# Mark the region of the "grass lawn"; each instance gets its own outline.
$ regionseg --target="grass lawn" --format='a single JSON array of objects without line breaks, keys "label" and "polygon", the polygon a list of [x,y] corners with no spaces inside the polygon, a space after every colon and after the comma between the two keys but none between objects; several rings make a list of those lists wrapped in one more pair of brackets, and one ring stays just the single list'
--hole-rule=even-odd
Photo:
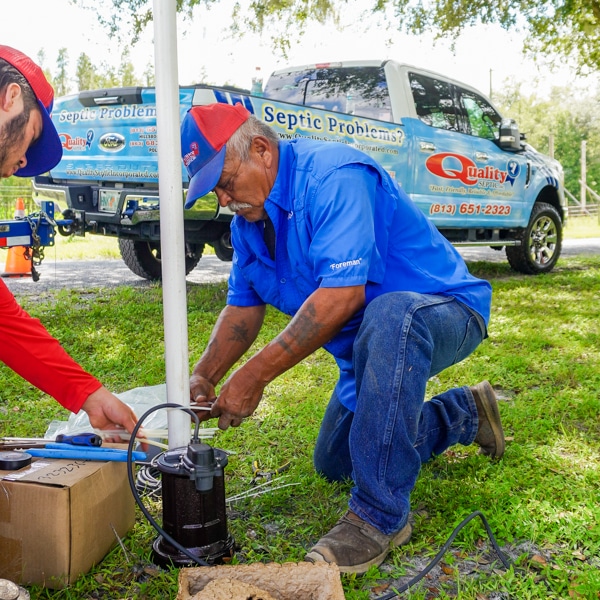
[{"label": "grass lawn", "polygon": [[[478,454],[477,448],[456,446],[424,466],[411,500],[416,526],[409,546],[393,550],[385,563],[362,576],[342,576],[346,599],[363,600],[383,597],[427,565],[463,518],[480,509],[499,544],[515,564],[507,571],[497,559],[481,521],[476,518],[461,530],[441,562],[424,582],[401,597],[414,599],[457,598],[468,600],[598,598],[600,583],[600,257],[563,258],[550,274],[533,277],[516,274],[505,263],[471,263],[472,273],[491,282],[494,294],[489,337],[469,358],[429,381],[430,396],[456,385],[471,385],[487,378],[496,389],[508,442],[504,459],[494,462]],[[320,421],[337,374],[331,357],[321,350],[269,385],[258,411],[238,428],[216,434],[213,445],[233,452],[225,472],[228,497],[251,489],[253,460],[266,470],[291,462],[284,482],[297,484],[231,504],[228,524],[238,546],[234,560],[239,563],[300,561],[313,543],[333,525],[346,506],[349,484],[328,484],[314,474],[311,456]],[[63,290],[19,298],[25,308],[45,325],[83,365],[116,392],[165,382],[161,287],[154,285],[143,288]],[[149,569],[152,543],[157,534],[138,509],[136,525],[124,541],[127,556],[119,545],[96,567],[64,591],[30,588],[31,598],[72,599],[160,599],[176,597],[178,570]],[[13,436],[41,436],[52,419],[66,419],[69,414],[52,400],[0,364],[0,431]],[[205,285],[188,284],[188,321],[190,364],[199,357],[225,299],[225,284]],[[286,317],[270,309],[256,347],[271,339],[288,322]],[[151,512],[161,519],[160,503],[145,500]],[[565,235],[584,229],[572,220]],[[600,237],[597,223],[585,229]]]}]

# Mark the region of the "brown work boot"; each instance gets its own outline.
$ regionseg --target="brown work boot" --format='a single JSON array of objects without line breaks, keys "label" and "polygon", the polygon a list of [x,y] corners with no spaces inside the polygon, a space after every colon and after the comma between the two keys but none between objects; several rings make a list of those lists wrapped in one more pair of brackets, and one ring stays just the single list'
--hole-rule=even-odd
[{"label": "brown work boot", "polygon": [[412,526],[408,522],[400,531],[388,535],[384,534],[349,510],[340,519],[330,532],[323,536],[305,557],[305,561],[312,562],[324,562],[337,564],[341,573],[364,573],[373,565],[380,565],[392,548],[409,542],[412,532]]},{"label": "brown work boot", "polygon": [[480,446],[480,452],[492,458],[501,458],[505,450],[505,440],[499,412],[498,405],[494,390],[488,381],[484,381],[474,386],[470,387],[476,406],[479,420],[477,433],[475,437],[474,442]]}]

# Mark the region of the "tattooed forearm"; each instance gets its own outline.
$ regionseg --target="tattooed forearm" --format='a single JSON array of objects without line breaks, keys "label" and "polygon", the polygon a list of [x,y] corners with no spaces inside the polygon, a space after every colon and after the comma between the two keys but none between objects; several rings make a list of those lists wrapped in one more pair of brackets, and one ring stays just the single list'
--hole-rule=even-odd
[{"label": "tattooed forearm", "polygon": [[[319,347],[322,343],[321,336],[324,328],[323,324],[317,321],[317,312],[312,304],[309,303],[303,307],[303,310],[299,311],[287,327],[286,332],[293,340],[295,347],[303,348],[307,347],[312,348],[316,343]],[[293,354],[296,353],[289,343],[284,339],[284,335],[281,335],[277,340],[280,346],[288,353]]]},{"label": "tattooed forearm", "polygon": [[250,340],[249,329],[245,321],[241,321],[237,323],[232,323],[229,330],[230,334],[227,340],[234,342],[238,342],[247,344]]}]

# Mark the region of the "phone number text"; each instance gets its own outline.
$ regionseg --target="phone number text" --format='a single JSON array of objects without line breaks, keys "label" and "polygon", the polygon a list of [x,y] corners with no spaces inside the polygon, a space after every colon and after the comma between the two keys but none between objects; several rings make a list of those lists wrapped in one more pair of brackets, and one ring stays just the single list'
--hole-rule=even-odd
[{"label": "phone number text", "polygon": [[511,206],[507,204],[481,204],[473,203],[449,204],[435,203],[430,206],[429,214],[433,215],[438,214],[448,214],[453,215],[458,213],[462,215],[466,214],[471,215],[501,215],[508,216],[511,212]]}]

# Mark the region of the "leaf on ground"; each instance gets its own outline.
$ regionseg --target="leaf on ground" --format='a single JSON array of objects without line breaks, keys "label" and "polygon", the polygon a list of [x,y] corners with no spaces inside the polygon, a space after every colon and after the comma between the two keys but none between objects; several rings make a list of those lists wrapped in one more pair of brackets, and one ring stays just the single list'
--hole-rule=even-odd
[{"label": "leaf on ground", "polygon": [[533,563],[533,566],[537,566],[539,567],[548,565],[546,560],[542,555],[536,554],[531,557],[530,562]]}]

